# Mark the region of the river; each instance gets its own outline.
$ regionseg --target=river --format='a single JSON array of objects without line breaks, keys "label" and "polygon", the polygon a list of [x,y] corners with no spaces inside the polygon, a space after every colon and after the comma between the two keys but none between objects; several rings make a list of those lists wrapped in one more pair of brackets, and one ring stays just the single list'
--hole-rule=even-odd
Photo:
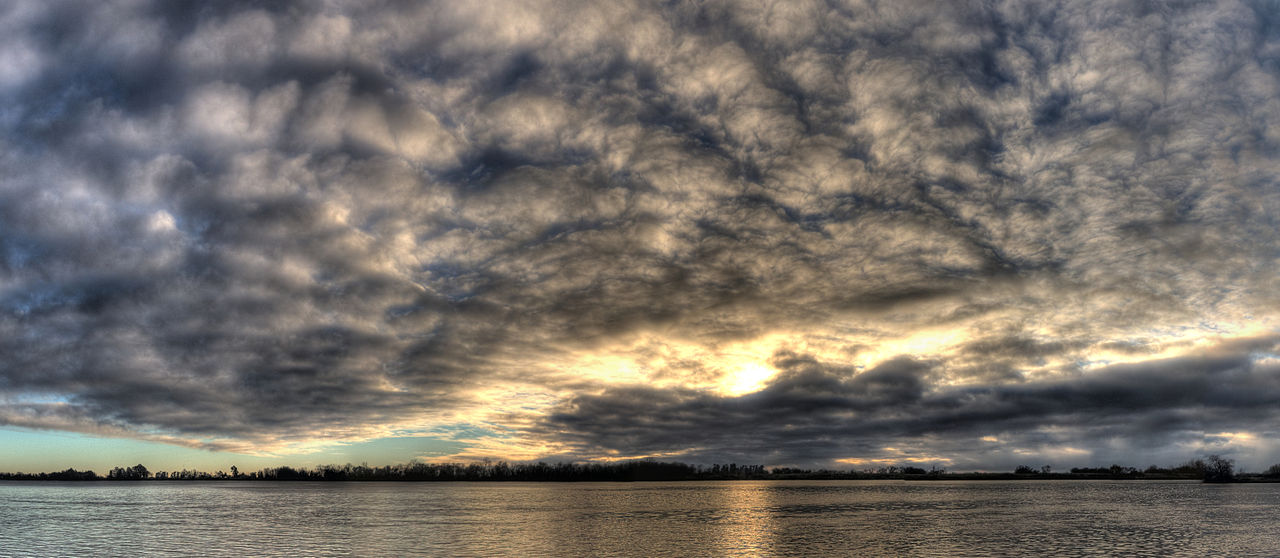
[{"label": "river", "polygon": [[1180,481],[773,481],[633,483],[335,483],[235,482],[0,482],[0,556],[908,556],[1117,556],[1280,555],[1280,484],[1209,485]]}]

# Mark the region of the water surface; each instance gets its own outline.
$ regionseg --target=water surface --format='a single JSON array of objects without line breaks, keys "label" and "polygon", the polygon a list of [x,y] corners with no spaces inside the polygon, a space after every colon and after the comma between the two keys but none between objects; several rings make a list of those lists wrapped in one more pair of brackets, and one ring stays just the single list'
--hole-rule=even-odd
[{"label": "water surface", "polygon": [[897,555],[902,556],[1133,555],[1137,556],[1280,555],[1280,484],[1212,485],[1180,481],[741,481],[656,483],[319,483],[297,482],[0,482],[0,556],[719,556]]}]

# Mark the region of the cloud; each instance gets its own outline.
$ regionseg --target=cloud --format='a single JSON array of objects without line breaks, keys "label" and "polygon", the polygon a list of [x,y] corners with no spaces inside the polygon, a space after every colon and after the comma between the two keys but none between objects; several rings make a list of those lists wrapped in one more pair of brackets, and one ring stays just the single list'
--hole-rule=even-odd
[{"label": "cloud", "polygon": [[1157,360],[1135,365],[1117,365],[1072,378],[1044,382],[946,387],[936,385],[939,363],[899,358],[863,372],[828,364],[807,355],[781,354],[773,362],[782,372],[762,391],[732,398],[699,392],[630,387],[574,397],[546,417],[539,427],[568,438],[570,453],[579,456],[616,452],[642,455],[687,448],[688,457],[712,461],[767,455],[776,462],[810,465],[852,460],[929,460],[973,466],[1012,466],[1023,460],[1073,447],[1079,458],[1148,457],[1154,455],[1170,458],[1217,443],[1209,433],[1230,431],[1245,423],[1263,430],[1248,436],[1271,436],[1280,372],[1273,364],[1258,365],[1242,352],[1211,356]]},{"label": "cloud", "polygon": [[[1221,433],[1265,431],[1273,344],[1275,328],[1276,191],[1277,42],[1267,4],[1228,1],[1154,7],[1115,3],[934,4],[810,2],[590,3],[548,1],[490,3],[225,5],[197,10],[160,3],[120,2],[89,10],[70,4],[16,3],[0,14],[0,191],[0,390],[5,424],[62,429],[97,428],[188,444],[276,453],[441,427],[477,432],[466,455],[520,456],[685,455],[691,458],[823,464],[928,455],[978,467],[1038,456],[1139,458],[1225,448],[1257,461],[1280,456]],[[23,398],[33,393],[60,398],[36,413]]]}]

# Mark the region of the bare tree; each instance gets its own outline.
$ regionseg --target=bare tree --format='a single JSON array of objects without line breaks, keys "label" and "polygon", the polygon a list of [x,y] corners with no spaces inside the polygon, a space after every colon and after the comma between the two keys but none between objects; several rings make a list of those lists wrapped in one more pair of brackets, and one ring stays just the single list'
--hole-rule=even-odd
[{"label": "bare tree", "polygon": [[1204,479],[1205,482],[1229,482],[1234,480],[1234,461],[1215,454],[1206,457]]}]

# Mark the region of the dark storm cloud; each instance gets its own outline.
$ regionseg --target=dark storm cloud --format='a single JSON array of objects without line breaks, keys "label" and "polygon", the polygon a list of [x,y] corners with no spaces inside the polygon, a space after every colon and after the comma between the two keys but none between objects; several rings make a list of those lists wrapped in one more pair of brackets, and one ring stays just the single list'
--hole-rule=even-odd
[{"label": "dark storm cloud", "polygon": [[1274,435],[1277,413],[1274,403],[1280,395],[1280,370],[1274,363],[1259,365],[1247,355],[1234,352],[1207,357],[1158,360],[1136,365],[1119,365],[1074,378],[1032,384],[947,387],[931,385],[938,363],[898,359],[861,373],[829,365],[801,355],[784,355],[776,363],[784,372],[763,391],[738,397],[721,397],[693,391],[658,390],[640,387],[613,389],[597,395],[580,395],[546,418],[541,428],[573,440],[572,449],[587,455],[613,451],[624,455],[661,453],[688,448],[687,457],[710,461],[738,460],[765,455],[777,463],[821,464],[852,456],[883,456],[887,446],[925,446],[929,449],[913,454],[888,453],[903,458],[954,456],[965,465],[1009,465],[1045,450],[1045,446],[1088,447],[1102,441],[1123,448],[1118,454],[1146,456],[1164,451],[1189,438],[1200,443],[1203,432],[1227,432],[1241,424],[1263,425],[1267,435]]},{"label": "dark storm cloud", "polygon": [[[932,432],[1001,430],[1000,439],[1030,436],[1068,414],[1047,402],[1060,395],[1082,408],[1069,417],[1097,428],[1122,428],[1106,391],[1138,372],[1105,364],[1115,354],[1150,358],[1209,334],[1224,338],[1275,327],[1276,165],[1280,39],[1270,3],[705,3],[587,2],[240,4],[198,7],[138,1],[105,4],[11,3],[0,17],[0,385],[12,424],[162,436],[195,445],[271,450],[306,440],[357,440],[415,426],[492,421],[584,458],[606,449],[630,455],[703,447],[707,456],[751,451],[746,411],[792,430],[765,430],[788,459],[842,457]],[[716,348],[777,334],[816,340],[850,357],[880,358],[873,366],[789,357],[773,361],[780,374],[764,391],[732,399],[711,388],[725,367],[704,357],[663,352],[680,343]],[[1269,367],[1238,364],[1268,348],[1251,347],[1225,360],[1162,360],[1144,409],[1208,428],[1256,430],[1261,415],[1192,416],[1199,377],[1264,382]],[[582,354],[637,345],[636,338],[657,338],[630,357],[661,360],[620,387],[578,371]],[[575,407],[550,416],[494,394],[526,392]],[[891,345],[931,327],[958,331],[949,346]],[[992,401],[1008,415],[982,415],[978,401]]]}]

